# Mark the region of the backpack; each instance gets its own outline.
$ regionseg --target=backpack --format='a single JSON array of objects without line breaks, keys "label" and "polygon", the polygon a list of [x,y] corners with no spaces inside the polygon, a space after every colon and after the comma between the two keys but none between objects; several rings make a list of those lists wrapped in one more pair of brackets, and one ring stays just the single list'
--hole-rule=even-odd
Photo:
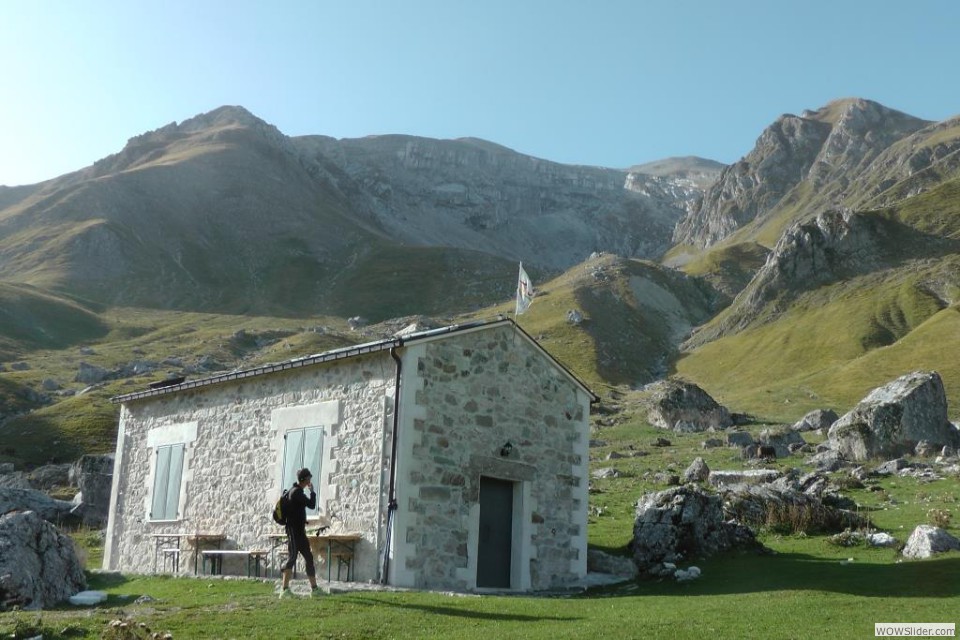
[{"label": "backpack", "polygon": [[289,504],[289,489],[285,489],[275,504],[272,514],[273,520],[280,525],[286,525],[287,512]]}]

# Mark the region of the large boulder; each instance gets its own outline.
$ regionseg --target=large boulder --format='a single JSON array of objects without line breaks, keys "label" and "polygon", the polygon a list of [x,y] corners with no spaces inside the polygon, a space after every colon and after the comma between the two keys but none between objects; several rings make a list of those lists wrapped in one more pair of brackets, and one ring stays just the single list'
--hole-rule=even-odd
[{"label": "large boulder", "polygon": [[759,442],[763,445],[774,447],[777,458],[782,458],[790,455],[790,444],[797,444],[801,445],[806,443],[802,436],[797,432],[789,428],[770,428],[762,431],[759,435]]},{"label": "large boulder", "polygon": [[60,464],[49,464],[41,466],[27,473],[27,477],[32,488],[39,490],[46,491],[58,487],[70,486],[70,473],[72,465],[68,463]]},{"label": "large boulder", "polygon": [[634,561],[642,573],[661,574],[664,563],[675,564],[680,561],[709,556],[719,552],[736,548],[763,549],[749,529],[737,523],[725,521],[720,498],[694,485],[687,485],[645,495],[637,503],[633,539],[631,545]]},{"label": "large boulder", "polygon": [[67,536],[58,532],[54,526],[32,511],[16,511],[0,516],[0,611],[16,606],[25,609],[41,609],[51,607],[87,587],[82,565],[77,556],[72,540]]},{"label": "large boulder", "polygon": [[82,456],[75,464],[71,472],[71,476],[80,490],[74,500],[74,504],[81,505],[80,514],[84,523],[90,526],[99,527],[105,524],[108,516],[111,493],[114,464],[114,454],[91,454]]},{"label": "large boulder", "polygon": [[733,424],[728,410],[716,402],[713,398],[697,385],[679,380],[672,379],[658,382],[650,386],[651,394],[651,403],[647,418],[650,423],[661,428],[686,432],[701,432],[710,429],[725,429]]},{"label": "large boulder", "polygon": [[57,524],[66,523],[75,524],[79,522],[75,512],[75,506],[72,502],[54,499],[43,492],[31,489],[4,487],[0,487],[0,515],[13,511],[29,511],[34,512],[43,519]]},{"label": "large boulder", "polygon": [[781,476],[781,472],[773,469],[750,469],[746,470],[722,470],[710,471],[708,480],[711,485],[718,487],[740,484],[764,484],[772,482]]},{"label": "large boulder", "polygon": [[905,557],[914,558],[927,558],[937,553],[960,549],[960,540],[951,535],[941,528],[930,525],[918,525],[908,539],[902,552]]},{"label": "large boulder", "polygon": [[817,409],[808,413],[791,427],[792,430],[799,432],[815,431],[819,429],[828,429],[838,418],[837,413],[830,409]]},{"label": "large boulder", "polygon": [[960,439],[960,432],[947,420],[947,403],[942,380],[937,372],[912,372],[874,390],[851,411],[837,420],[829,430],[829,439],[831,446],[849,460],[859,461],[882,456],[894,456],[911,452],[922,439],[936,446],[956,445]]},{"label": "large boulder", "polygon": [[620,556],[615,556],[596,549],[589,549],[587,557],[587,566],[588,572],[595,573],[602,573],[620,576],[626,578],[634,578],[637,574],[637,568],[631,558]]},{"label": "large boulder", "polygon": [[684,472],[683,477],[684,482],[705,482],[708,478],[710,474],[710,469],[702,457],[697,457]]},{"label": "large boulder", "polygon": [[753,526],[769,526],[795,533],[821,533],[842,531],[847,528],[859,528],[869,524],[868,520],[851,511],[827,505],[815,491],[804,491],[776,484],[754,485],[741,484],[727,487],[721,490],[725,517]]}]

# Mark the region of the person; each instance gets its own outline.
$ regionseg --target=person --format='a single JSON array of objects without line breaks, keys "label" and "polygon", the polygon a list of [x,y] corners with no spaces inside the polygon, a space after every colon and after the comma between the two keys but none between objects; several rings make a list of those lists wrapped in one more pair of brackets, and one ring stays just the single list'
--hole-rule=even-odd
[{"label": "person", "polygon": [[[306,467],[297,472],[297,481],[288,494],[288,505],[285,528],[288,541],[288,558],[281,571],[282,579],[280,599],[291,594],[289,584],[298,553],[304,558],[306,571],[311,587],[311,593],[316,593],[318,589],[316,578],[314,559],[306,534],[306,508],[316,509],[317,497],[312,484],[312,474]],[[305,489],[309,489],[309,499],[306,495]]]}]

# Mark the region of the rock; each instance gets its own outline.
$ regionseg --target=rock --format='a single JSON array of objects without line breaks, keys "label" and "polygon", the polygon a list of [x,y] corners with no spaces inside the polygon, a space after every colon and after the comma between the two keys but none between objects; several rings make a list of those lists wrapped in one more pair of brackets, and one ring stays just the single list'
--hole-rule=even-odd
[{"label": "rock", "polygon": [[942,380],[937,372],[912,372],[874,390],[853,409],[834,423],[828,434],[831,445],[848,459],[859,461],[885,455],[896,455],[912,451],[920,441],[925,440],[937,448],[947,445],[956,446],[960,438],[960,434],[947,418],[947,403]]},{"label": "rock", "polygon": [[637,503],[633,539],[631,545],[636,565],[641,572],[648,573],[652,570],[660,571],[664,563],[676,563],[682,560],[708,556],[735,548],[762,549],[751,531],[740,524],[727,522],[723,514],[720,498],[694,485],[687,485],[645,495]]},{"label": "rock", "polygon": [[868,521],[854,512],[830,506],[817,496],[809,493],[767,484],[737,484],[721,489],[725,516],[751,526],[769,526],[787,529],[791,533],[803,532],[807,533],[841,531],[848,528],[855,529],[867,525]]},{"label": "rock", "polygon": [[623,459],[624,458],[631,457],[624,454],[615,451],[607,454],[605,458],[607,460]]},{"label": "rock", "polygon": [[688,468],[684,471],[683,478],[684,482],[702,482],[706,481],[710,474],[710,470],[702,457],[697,457]]},{"label": "rock", "polygon": [[659,437],[650,445],[656,447],[667,447],[672,446],[671,441],[665,438]]},{"label": "rock", "polygon": [[82,506],[79,513],[85,525],[99,528],[106,524],[109,511],[114,463],[114,454],[91,454],[82,456],[71,469],[71,478],[79,488],[79,492],[75,501]]},{"label": "rock", "polygon": [[14,463],[0,463],[0,475],[11,474],[15,472],[15,467]]},{"label": "rock", "polygon": [[638,573],[637,568],[632,559],[627,557],[611,555],[595,549],[588,549],[587,558],[587,568],[588,572],[603,573],[620,576],[628,579],[636,577]]},{"label": "rock", "polygon": [[701,448],[704,449],[716,448],[721,447],[725,445],[724,441],[717,438],[710,438],[705,440],[700,443]]},{"label": "rock", "polygon": [[95,355],[96,353],[93,348],[86,346],[79,348],[79,353],[82,355],[88,356]]},{"label": "rock", "polygon": [[960,550],[960,540],[951,535],[941,528],[930,525],[918,525],[909,537],[902,552],[905,557],[912,558],[928,558],[935,554],[953,550]]},{"label": "rock", "polygon": [[589,448],[595,448],[604,447],[608,445],[607,441],[591,439],[589,442]]},{"label": "rock", "polygon": [[949,445],[945,445],[940,452],[940,456],[946,459],[952,458],[957,456],[957,452],[955,448]]},{"label": "rock", "polygon": [[692,566],[685,570],[681,569],[675,571],[674,576],[678,583],[687,582],[700,578],[701,571],[697,566]]},{"label": "rock", "polygon": [[35,512],[39,517],[54,523],[75,522],[80,519],[72,513],[76,505],[67,501],[53,499],[43,492],[31,489],[4,487],[0,489],[0,514],[16,511],[28,511]]},{"label": "rock", "polygon": [[884,476],[895,475],[901,470],[911,467],[908,461],[902,458],[898,458],[885,462],[874,470],[874,474]]},{"label": "rock", "polygon": [[680,484],[680,477],[679,475],[666,472],[659,472],[653,475],[654,482],[669,486],[675,486]]},{"label": "rock", "polygon": [[577,309],[572,309],[567,312],[566,316],[566,320],[568,324],[575,326],[582,324],[583,320],[583,316]]},{"label": "rock", "polygon": [[[925,440],[921,440],[916,446],[914,450],[915,455],[921,457],[931,457],[936,453],[939,447],[935,447],[929,442]],[[943,446],[949,446],[948,444]]]},{"label": "rock", "polygon": [[367,319],[360,316],[349,317],[347,321],[348,327],[352,330],[356,330],[360,328],[365,327],[369,322]]},{"label": "rock", "polygon": [[651,405],[647,418],[650,424],[666,429],[674,429],[679,422],[683,424],[685,429],[698,432],[710,429],[724,429],[732,425],[729,411],[718,403],[697,385],[673,379],[658,382],[648,387],[651,391]]},{"label": "rock", "polygon": [[788,446],[788,450],[791,455],[793,454],[807,452],[812,451],[808,444],[804,443],[790,443]]},{"label": "rock", "polygon": [[740,460],[753,460],[757,458],[759,449],[758,445],[754,444],[748,444],[750,445],[743,446],[740,450]]},{"label": "rock", "polygon": [[78,371],[73,381],[89,385],[100,383],[108,377],[109,373],[106,369],[82,361],[79,365]]},{"label": "rock", "polygon": [[789,428],[780,428],[778,429],[766,429],[762,431],[759,436],[759,440],[762,445],[771,446],[775,448],[777,458],[789,457],[790,453],[789,446],[796,443],[800,445],[807,444],[799,433]]},{"label": "rock", "polygon": [[82,591],[68,598],[71,604],[79,606],[83,605],[88,606],[99,604],[107,600],[107,594],[102,591]]},{"label": "rock", "polygon": [[865,539],[870,546],[879,547],[885,547],[890,548],[898,546],[898,541],[890,534],[883,532],[874,533],[868,534]]},{"label": "rock", "polygon": [[27,473],[27,478],[32,488],[44,491],[48,491],[56,487],[70,486],[70,476],[71,464],[50,464],[39,467]]},{"label": "rock", "polygon": [[726,433],[727,443],[730,446],[742,447],[751,445],[755,443],[754,437],[749,432],[735,431]]},{"label": "rock", "polygon": [[708,478],[709,484],[718,487],[727,486],[737,484],[764,484],[774,481],[781,476],[781,472],[770,469],[752,469],[750,470],[723,470],[711,471]]},{"label": "rock", "polygon": [[61,385],[52,378],[46,378],[41,382],[41,387],[46,391],[56,391],[61,389]]},{"label": "rock", "polygon": [[0,516],[0,611],[14,606],[34,610],[51,607],[86,588],[86,580],[72,541],[69,537],[58,532],[56,528],[33,511],[16,511]]},{"label": "rock", "polygon": [[845,463],[845,461],[839,452],[830,449],[826,449],[807,459],[805,463],[815,466],[819,472],[830,472],[839,470]]},{"label": "rock", "polygon": [[23,371],[30,370],[30,365],[26,362],[17,362],[12,364],[10,368],[14,371]]},{"label": "rock", "polygon": [[138,376],[153,372],[158,367],[156,362],[144,360],[137,360],[129,363],[120,368],[120,370],[115,373],[115,377],[124,378]]},{"label": "rock", "polygon": [[615,478],[620,477],[620,473],[616,469],[612,468],[595,469],[590,474],[592,478],[600,479],[609,478]]},{"label": "rock", "polygon": [[819,429],[828,429],[838,419],[838,415],[832,409],[818,409],[808,413],[799,421],[792,425],[791,430],[798,432],[802,432],[815,431]]}]

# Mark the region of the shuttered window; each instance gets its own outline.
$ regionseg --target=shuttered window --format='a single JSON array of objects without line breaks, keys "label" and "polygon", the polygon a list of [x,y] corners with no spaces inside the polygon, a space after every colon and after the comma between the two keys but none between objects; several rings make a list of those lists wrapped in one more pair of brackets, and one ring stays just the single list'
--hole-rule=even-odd
[{"label": "shuttered window", "polygon": [[[305,427],[307,428],[289,430],[285,433],[284,440],[283,474],[282,479],[284,488],[290,488],[297,480],[297,472],[302,468],[308,468],[313,475],[314,490],[318,492],[321,474],[321,468],[324,432],[322,427]],[[319,500],[316,508],[307,510],[307,517],[318,515],[319,511]]]},{"label": "shuttered window", "polygon": [[183,466],[184,444],[163,445],[156,448],[156,461],[150,520],[177,520]]}]

